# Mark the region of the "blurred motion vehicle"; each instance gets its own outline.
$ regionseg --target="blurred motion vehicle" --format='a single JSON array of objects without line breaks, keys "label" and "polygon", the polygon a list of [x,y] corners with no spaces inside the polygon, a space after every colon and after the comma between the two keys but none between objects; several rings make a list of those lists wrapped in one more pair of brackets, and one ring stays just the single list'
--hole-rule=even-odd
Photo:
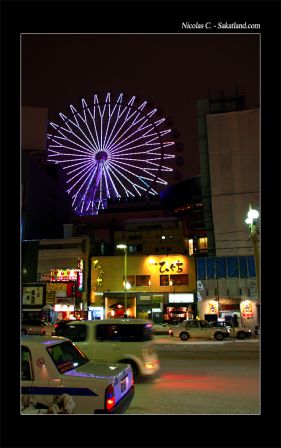
[{"label": "blurred motion vehicle", "polygon": [[68,320],[64,319],[66,320],[61,320],[56,322],[54,325],[54,329],[55,333],[53,333],[57,336],[63,336],[63,329],[67,323],[71,323],[75,321],[74,320],[66,319]]},{"label": "blurred motion vehicle", "polygon": [[161,324],[153,324],[153,333],[156,335],[169,335],[169,328],[170,330],[169,324],[165,323]]},{"label": "blurred motion vehicle", "polygon": [[96,361],[106,361],[122,363],[129,363],[133,370],[135,380],[156,375],[160,368],[159,359],[152,342],[153,336],[153,322],[142,319],[128,319],[110,319],[87,321],[73,321],[67,323],[59,329],[59,334],[70,339],[80,348],[85,352],[89,359]]},{"label": "blurred motion vehicle", "polygon": [[46,321],[41,319],[37,319],[35,318],[33,319],[22,319],[21,324],[21,334],[24,335],[43,335],[50,336],[54,334],[55,329],[53,325]]},{"label": "blurred motion vehicle", "polygon": [[230,337],[234,337],[241,340],[251,337],[252,333],[250,329],[243,326],[235,326],[235,328],[231,322],[219,321],[214,321],[209,323],[212,328],[226,328]]},{"label": "blurred motion vehicle", "polygon": [[181,340],[186,341],[191,338],[195,338],[214,339],[218,341],[224,340],[224,338],[229,336],[229,333],[226,327],[220,327],[218,328],[210,326],[208,321],[196,319],[197,320],[186,320],[182,321],[180,325],[176,326],[171,326],[169,331],[169,335],[172,336],[179,337]]},{"label": "blurred motion vehicle", "polygon": [[22,336],[21,341],[21,382],[22,408],[29,407],[31,401],[41,407],[50,408],[67,394],[73,399],[73,414],[85,414],[124,413],[129,406],[134,395],[133,372],[129,365],[110,363],[97,363],[91,362],[84,353],[69,340],[59,337],[52,337],[48,338],[40,336]]}]

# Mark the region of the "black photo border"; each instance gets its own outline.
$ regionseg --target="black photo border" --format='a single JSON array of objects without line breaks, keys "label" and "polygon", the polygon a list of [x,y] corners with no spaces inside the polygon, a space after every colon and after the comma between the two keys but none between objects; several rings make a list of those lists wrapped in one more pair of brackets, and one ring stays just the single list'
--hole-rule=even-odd
[{"label": "black photo border", "polygon": [[[280,442],[280,253],[280,43],[280,1],[213,2],[209,1],[151,1],[147,2],[113,1],[61,1],[1,1],[1,225],[1,440],[1,446],[6,447],[116,447],[242,447],[280,447]],[[243,415],[239,416],[213,415],[128,416],[116,416],[97,420],[98,416],[73,416],[74,420],[70,421],[68,416],[51,417],[51,421],[19,415],[19,349],[20,341],[18,333],[20,314],[20,161],[18,157],[20,153],[20,33],[71,32],[182,33],[181,23],[187,19],[191,22],[212,20],[220,17],[222,21],[261,23],[261,59],[262,173],[262,237],[262,296],[265,301],[262,305],[261,372],[262,415]],[[274,223],[268,218],[274,216]]]}]

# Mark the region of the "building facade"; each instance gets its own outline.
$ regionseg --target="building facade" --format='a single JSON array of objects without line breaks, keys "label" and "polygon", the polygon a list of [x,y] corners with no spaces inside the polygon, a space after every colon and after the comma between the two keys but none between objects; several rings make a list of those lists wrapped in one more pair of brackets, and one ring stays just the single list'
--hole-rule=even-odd
[{"label": "building facade", "polygon": [[200,317],[206,316],[210,319],[217,318],[231,317],[234,313],[238,315],[241,324],[253,328],[259,324],[260,310],[260,302],[258,282],[259,277],[256,272],[256,268],[259,264],[245,219],[250,206],[260,211],[260,112],[258,108],[250,109],[241,108],[234,97],[231,106],[225,110],[223,101],[216,101],[214,110],[210,101],[198,101],[198,127],[202,188],[202,198],[204,209],[206,231],[208,239],[208,248],[206,260],[197,258],[198,290]]},{"label": "building facade", "polygon": [[[129,317],[150,319],[156,322],[178,322],[189,317],[195,317],[197,312],[196,305],[196,281],[195,262],[194,258],[181,254],[175,254],[161,255],[157,254],[128,256],[124,254],[106,257],[100,256],[91,258],[91,295],[88,319],[120,317],[125,314]],[[125,289],[125,271],[127,280]]]},{"label": "building facade", "polygon": [[[23,259],[22,298],[22,312],[23,316],[27,317],[43,315],[49,320],[54,321],[58,319],[68,319],[72,317],[83,318],[87,317],[88,299],[89,269],[90,239],[86,236],[82,237],[71,237],[60,239],[50,239],[38,240],[36,246],[37,250],[33,257],[36,264],[36,278],[35,271],[31,282],[26,282],[28,270],[25,262],[28,258]],[[42,290],[42,297],[39,304],[39,298],[33,302],[32,294],[36,296]],[[31,242],[32,249],[35,243]],[[29,242],[24,242],[25,246]]]}]

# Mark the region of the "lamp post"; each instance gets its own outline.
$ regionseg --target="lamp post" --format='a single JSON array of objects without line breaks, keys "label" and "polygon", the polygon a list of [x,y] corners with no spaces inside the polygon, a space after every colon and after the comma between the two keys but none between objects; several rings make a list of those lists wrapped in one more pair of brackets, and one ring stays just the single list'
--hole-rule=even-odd
[{"label": "lamp post", "polygon": [[257,288],[258,302],[260,299],[260,285],[259,264],[258,239],[257,234],[258,236],[257,227],[257,220],[259,217],[259,212],[251,207],[251,203],[249,206],[249,210],[247,214],[247,218],[245,220],[246,224],[248,224],[250,232],[250,238],[253,244],[254,254],[255,265],[256,275]]},{"label": "lamp post", "polygon": [[127,245],[125,244],[119,244],[115,247],[117,247],[117,249],[123,249],[124,251],[124,304],[125,312],[126,314],[127,306]]}]

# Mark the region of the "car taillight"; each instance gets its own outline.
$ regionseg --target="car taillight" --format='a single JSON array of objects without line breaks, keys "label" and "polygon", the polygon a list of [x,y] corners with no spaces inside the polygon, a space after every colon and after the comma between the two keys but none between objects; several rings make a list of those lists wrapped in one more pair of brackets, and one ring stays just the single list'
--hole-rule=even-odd
[{"label": "car taillight", "polygon": [[114,386],[111,384],[106,388],[105,397],[105,406],[107,410],[111,410],[115,405],[116,400],[115,402]]}]

